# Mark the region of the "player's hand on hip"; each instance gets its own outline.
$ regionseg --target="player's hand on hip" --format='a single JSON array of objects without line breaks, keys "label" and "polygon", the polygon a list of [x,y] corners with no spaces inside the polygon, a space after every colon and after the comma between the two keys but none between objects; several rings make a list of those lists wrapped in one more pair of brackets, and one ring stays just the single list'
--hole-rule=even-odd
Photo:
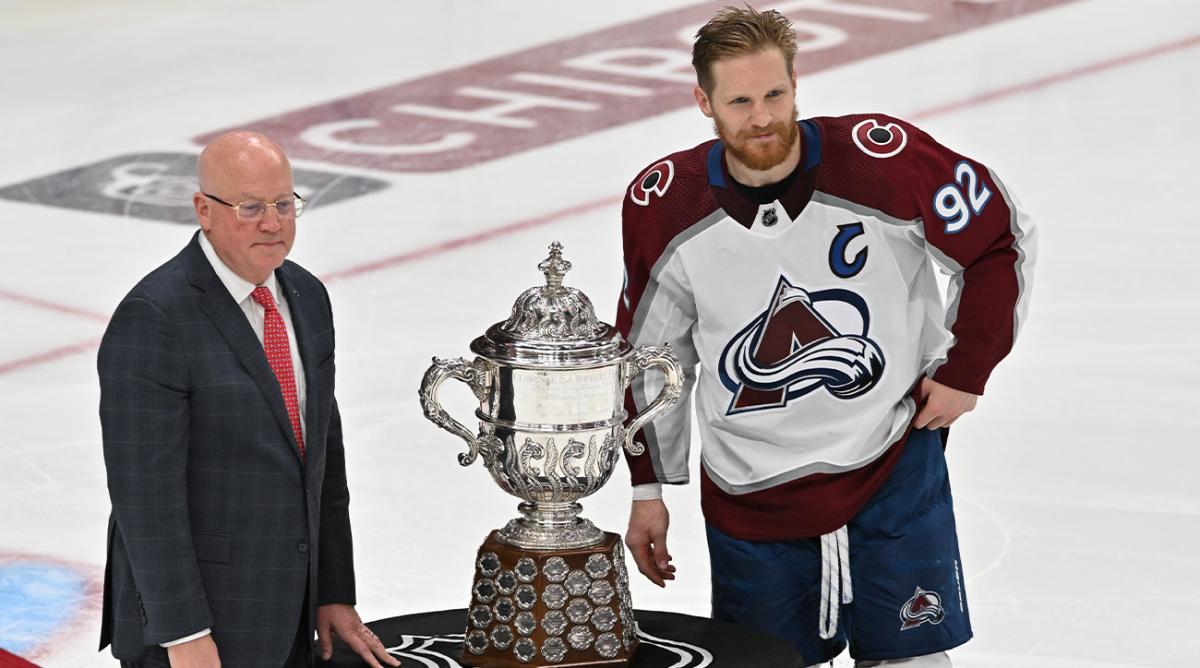
[{"label": "player's hand on hip", "polygon": [[970,412],[975,408],[979,396],[955,389],[935,381],[928,377],[922,377],[918,391],[918,411],[912,425],[919,429],[938,429],[949,426],[965,413]]},{"label": "player's hand on hip", "polygon": [[344,604],[330,604],[317,607],[317,632],[320,654],[323,660],[328,661],[332,655],[332,636],[336,635],[372,668],[382,668],[381,662],[389,666],[400,666],[401,662],[389,653],[378,637],[364,624],[353,606]]},{"label": "player's hand on hip", "polygon": [[167,648],[169,663],[172,668],[220,668],[221,664],[217,647],[212,635],[208,634],[199,638]]},{"label": "player's hand on hip", "polygon": [[666,539],[669,522],[669,514],[664,502],[660,499],[633,501],[625,541],[640,572],[652,582],[661,587],[665,587],[665,581],[675,579],[675,566],[670,563],[672,558],[667,548]]}]

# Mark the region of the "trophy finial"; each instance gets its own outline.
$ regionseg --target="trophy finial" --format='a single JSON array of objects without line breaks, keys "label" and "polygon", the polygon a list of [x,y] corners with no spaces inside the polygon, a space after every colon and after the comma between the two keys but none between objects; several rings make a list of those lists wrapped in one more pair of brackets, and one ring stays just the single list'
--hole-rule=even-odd
[{"label": "trophy finial", "polygon": [[542,261],[538,266],[545,276],[547,282],[547,286],[553,288],[558,288],[562,286],[565,273],[572,268],[571,263],[562,258],[562,245],[556,241],[549,246],[550,252],[549,257]]}]

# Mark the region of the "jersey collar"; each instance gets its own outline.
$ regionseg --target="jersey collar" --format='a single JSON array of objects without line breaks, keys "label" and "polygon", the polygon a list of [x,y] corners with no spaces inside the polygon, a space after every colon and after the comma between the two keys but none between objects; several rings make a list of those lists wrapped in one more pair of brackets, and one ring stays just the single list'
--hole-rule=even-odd
[{"label": "jersey collar", "polygon": [[[749,229],[753,226],[759,210],[759,205],[745,197],[733,184],[726,164],[724,143],[719,140],[710,148],[707,157],[707,171],[710,189],[723,210],[740,224]],[[821,139],[818,127],[811,121],[806,119],[798,122],[802,134],[801,145],[802,172],[791,187],[779,200],[790,217],[794,220],[809,202],[815,189],[816,178],[821,159]]]}]

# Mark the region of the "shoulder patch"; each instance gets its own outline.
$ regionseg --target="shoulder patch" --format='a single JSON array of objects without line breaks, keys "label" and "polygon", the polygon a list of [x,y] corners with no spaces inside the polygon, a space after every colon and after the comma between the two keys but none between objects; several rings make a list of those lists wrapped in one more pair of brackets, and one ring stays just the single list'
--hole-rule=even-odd
[{"label": "shoulder patch", "polygon": [[851,134],[855,145],[863,152],[871,157],[883,159],[893,157],[902,151],[907,143],[907,134],[901,125],[890,122],[883,124],[872,118],[861,121],[854,126]]},{"label": "shoulder patch", "polygon": [[660,197],[664,196],[673,179],[675,169],[671,160],[663,160],[648,168],[634,183],[630,189],[630,197],[633,202],[641,206],[648,206],[652,195]]}]

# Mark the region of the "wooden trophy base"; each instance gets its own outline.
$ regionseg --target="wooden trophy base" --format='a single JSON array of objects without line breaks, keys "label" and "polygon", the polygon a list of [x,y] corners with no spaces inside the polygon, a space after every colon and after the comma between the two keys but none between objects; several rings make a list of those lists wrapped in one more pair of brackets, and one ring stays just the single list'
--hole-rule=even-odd
[{"label": "wooden trophy base", "polygon": [[636,624],[628,588],[629,583],[620,536],[605,531],[603,542],[596,546],[566,550],[543,551],[525,550],[499,541],[494,530],[479,549],[461,662],[472,667],[523,668],[602,666],[627,666],[637,647]]}]

